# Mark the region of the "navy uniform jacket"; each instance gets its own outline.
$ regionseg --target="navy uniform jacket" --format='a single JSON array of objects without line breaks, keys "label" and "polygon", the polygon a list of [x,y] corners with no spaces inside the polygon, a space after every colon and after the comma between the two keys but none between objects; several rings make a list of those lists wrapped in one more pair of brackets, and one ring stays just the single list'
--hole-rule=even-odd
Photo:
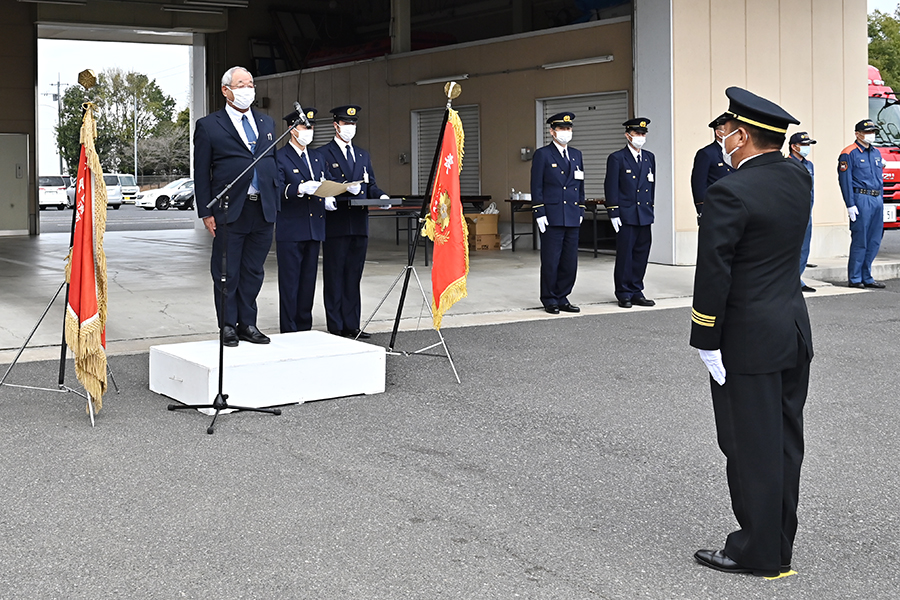
[{"label": "navy uniform jacket", "polygon": [[[194,161],[195,199],[199,217],[204,218],[215,214],[217,224],[223,222],[223,212],[217,204],[210,210],[206,205],[217,195],[254,160],[254,155],[241,138],[224,108],[200,119],[195,123],[194,144]],[[281,175],[276,163],[274,148],[269,150],[256,166],[264,216],[267,222],[274,223],[279,210],[282,188]],[[252,178],[253,171],[249,171],[229,192],[228,223],[233,222],[240,216]],[[264,152],[276,140],[274,119],[250,109],[248,116],[254,118],[258,132],[257,152]]]},{"label": "navy uniform jacket", "polygon": [[733,169],[724,163],[722,148],[717,141],[713,141],[712,143],[698,150],[695,156],[691,176],[691,188],[698,214],[702,211],[702,207],[708,187],[723,177],[733,172]]},{"label": "navy uniform jacket", "polygon": [[326,177],[323,161],[316,150],[306,149],[314,173],[309,173],[309,165],[300,156],[296,148],[289,143],[277,151],[277,163],[283,174],[284,184],[282,207],[276,222],[275,237],[276,241],[323,241],[325,237],[325,211],[323,198],[307,195],[298,196],[298,185],[309,180],[319,181]]},{"label": "navy uniform jacket", "polygon": [[[552,142],[534,152],[531,170],[531,194],[535,218],[546,216],[550,226],[578,227],[584,214],[584,166],[581,152],[567,145],[567,153],[569,157],[569,165],[567,166],[557,146]],[[576,171],[581,175],[576,177]]]},{"label": "navy uniform jacket", "polygon": [[812,181],[808,172],[797,161],[784,158],[779,151],[765,153],[750,160],[730,175],[713,184],[708,190],[698,235],[698,252],[695,276],[690,343],[695,348],[707,350],[721,349],[726,371],[744,374],[774,373],[795,365],[798,353],[797,331],[803,336],[812,359],[812,341],[807,309],[797,278],[800,251],[809,220],[809,203]]},{"label": "navy uniform jacket", "polygon": [[353,144],[351,146],[355,154],[355,167],[351,172],[341,148],[333,138],[329,143],[317,149],[320,158],[324,163],[326,178],[339,182],[363,181],[367,173],[369,184],[361,183],[361,191],[356,197],[347,192],[336,197],[337,210],[328,212],[326,218],[326,236],[330,237],[351,235],[368,236],[368,208],[364,206],[350,206],[349,199],[354,197],[364,199],[378,198],[386,193],[377,187],[369,153]]},{"label": "navy uniform jacket", "polygon": [[839,184],[846,207],[856,206],[856,196],[860,194],[854,190],[861,189],[877,191],[880,196],[883,192],[883,162],[879,150],[871,145],[866,149],[856,141],[843,150],[839,157],[838,170]]},{"label": "navy uniform jacket", "polygon": [[604,183],[605,197],[605,204],[610,218],[619,217],[624,225],[640,226],[651,225],[654,221],[655,180],[656,175],[655,156],[647,150],[641,150],[641,165],[637,163],[628,146],[609,155],[607,162],[607,169]]}]

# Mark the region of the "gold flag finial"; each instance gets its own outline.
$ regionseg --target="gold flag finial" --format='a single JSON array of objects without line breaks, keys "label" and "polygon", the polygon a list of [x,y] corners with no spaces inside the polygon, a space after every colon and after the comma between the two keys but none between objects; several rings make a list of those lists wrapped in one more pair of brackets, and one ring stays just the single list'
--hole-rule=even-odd
[{"label": "gold flag finial", "polygon": [[461,91],[461,85],[454,81],[451,81],[445,84],[444,89],[445,95],[451,100],[456,99],[460,95]]},{"label": "gold flag finial", "polygon": [[86,90],[91,88],[95,86],[97,80],[96,75],[94,71],[90,69],[86,69],[78,74],[78,83],[83,86]]}]

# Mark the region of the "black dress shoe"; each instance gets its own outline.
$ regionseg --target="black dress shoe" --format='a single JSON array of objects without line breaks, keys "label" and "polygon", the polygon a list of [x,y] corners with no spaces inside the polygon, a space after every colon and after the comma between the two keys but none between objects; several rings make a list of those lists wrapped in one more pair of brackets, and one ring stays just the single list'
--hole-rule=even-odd
[{"label": "black dress shoe", "polygon": [[570,304],[566,304],[564,305],[559,305],[558,308],[559,311],[571,313],[580,313],[580,307]]},{"label": "black dress shoe", "polygon": [[883,283],[878,281],[874,281],[870,283],[865,283],[863,284],[865,288],[870,288],[883,289],[887,286]]},{"label": "black dress shoe", "polygon": [[850,282],[847,287],[854,288],[863,289],[866,287],[862,282],[858,282],[854,283],[855,282]]},{"label": "black dress shoe", "polygon": [[618,306],[622,308],[626,308],[628,309],[632,308],[632,304],[631,300],[619,300],[618,302]]},{"label": "black dress shoe", "polygon": [[631,302],[634,305],[646,307],[650,307],[655,306],[655,301],[642,297],[638,298],[632,298]]},{"label": "black dress shoe", "polygon": [[241,340],[256,344],[269,344],[271,339],[264,334],[254,325],[249,325],[247,326],[239,326],[237,330],[238,336]]},{"label": "black dress shoe", "polygon": [[371,334],[365,332],[358,329],[354,329],[350,330],[343,330],[343,336],[353,339],[367,339],[371,338]]},{"label": "black dress shoe", "polygon": [[806,266],[806,268],[817,268],[818,266],[817,264],[807,263]]},{"label": "black dress shoe", "polygon": [[723,550],[698,550],[694,555],[695,560],[699,563],[705,566],[722,572],[740,574],[747,573],[763,577],[774,577],[780,574],[777,570],[768,571],[764,570],[756,570],[741,566],[726,555]]},{"label": "black dress shoe", "polygon": [[816,289],[810,286],[806,285],[802,285],[801,290],[803,292],[816,292]]},{"label": "black dress shoe", "polygon": [[547,313],[552,314],[559,314],[560,310],[560,307],[556,305],[549,305],[544,307],[544,309]]},{"label": "black dress shoe", "polygon": [[229,347],[237,347],[239,344],[239,339],[236,332],[234,327],[229,325],[225,325],[222,329],[223,337],[223,342],[224,346]]}]

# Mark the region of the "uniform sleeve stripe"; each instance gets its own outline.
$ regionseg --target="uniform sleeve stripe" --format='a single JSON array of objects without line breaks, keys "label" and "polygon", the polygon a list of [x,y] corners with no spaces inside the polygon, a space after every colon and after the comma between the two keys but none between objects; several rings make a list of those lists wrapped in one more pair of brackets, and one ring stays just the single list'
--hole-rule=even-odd
[{"label": "uniform sleeve stripe", "polygon": [[704,314],[698,312],[694,309],[692,309],[691,321],[701,326],[710,327],[714,327],[716,318],[715,316],[704,315]]}]

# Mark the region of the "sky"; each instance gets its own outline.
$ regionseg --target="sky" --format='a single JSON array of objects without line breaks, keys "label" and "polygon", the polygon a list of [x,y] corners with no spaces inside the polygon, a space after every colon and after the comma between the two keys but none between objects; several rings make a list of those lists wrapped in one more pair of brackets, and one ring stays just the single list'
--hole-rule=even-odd
[{"label": "sky", "polygon": [[50,94],[56,93],[57,81],[62,82],[62,93],[68,86],[77,84],[77,73],[89,68],[97,72],[114,67],[146,74],[150,80],[154,80],[164,93],[176,99],[176,113],[188,106],[190,87],[189,80],[190,46],[179,45],[99,42],[47,39],[38,39],[38,168],[41,175],[60,174],[59,158],[53,128],[57,125],[58,109]]},{"label": "sky", "polygon": [[868,6],[868,12],[870,13],[877,9],[885,13],[892,14],[894,13],[898,5],[898,0],[868,0],[867,4]]}]

